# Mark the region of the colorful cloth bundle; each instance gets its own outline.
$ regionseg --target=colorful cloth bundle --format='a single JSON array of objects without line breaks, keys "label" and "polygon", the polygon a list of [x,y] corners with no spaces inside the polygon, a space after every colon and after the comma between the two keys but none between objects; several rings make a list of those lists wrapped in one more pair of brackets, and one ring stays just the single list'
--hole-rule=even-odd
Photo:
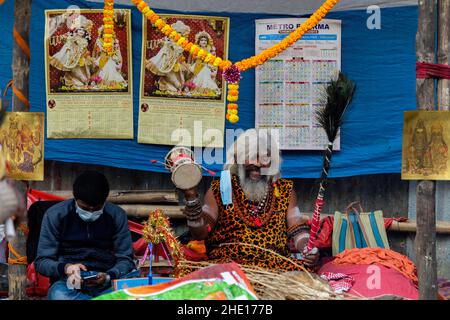
[{"label": "colorful cloth bundle", "polygon": [[333,263],[338,265],[347,264],[367,265],[374,264],[378,264],[395,269],[414,282],[414,284],[418,284],[417,272],[416,267],[412,261],[405,256],[401,254],[388,249],[376,248],[362,248],[364,249],[354,248],[355,249],[346,250],[336,256]]}]

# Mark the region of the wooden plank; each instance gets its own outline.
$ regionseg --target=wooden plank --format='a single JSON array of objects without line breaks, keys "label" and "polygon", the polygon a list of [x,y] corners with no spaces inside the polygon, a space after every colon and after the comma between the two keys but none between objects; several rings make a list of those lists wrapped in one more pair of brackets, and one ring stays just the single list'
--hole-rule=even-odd
[{"label": "wooden plank", "polygon": [[[134,204],[143,203],[168,203],[179,204],[178,193],[175,191],[164,191],[156,190],[152,191],[142,190],[111,190],[107,200],[113,203],[124,203]],[[47,190],[42,192],[44,192],[59,196],[63,198],[68,199],[73,197],[72,190]]]},{"label": "wooden plank", "polygon": [[150,212],[158,209],[162,210],[165,215],[170,218],[177,219],[181,219],[185,218],[184,214],[180,211],[183,207],[179,206],[161,205],[152,205],[140,204],[136,205],[128,204],[118,204],[121,208],[125,210],[128,216],[141,217],[148,217]]},{"label": "wooden plank", "polygon": [[[13,80],[14,86],[21,91],[24,97],[28,100],[29,94],[29,60],[16,41],[14,41],[12,62]],[[22,264],[12,264],[8,266],[9,300],[23,300],[27,299],[26,292],[27,281],[26,276],[26,265]],[[27,46],[29,42],[29,31],[31,11],[31,0],[15,0],[14,5],[14,27],[19,35],[21,35]],[[21,229],[16,229],[16,236],[10,243],[17,253],[21,256],[26,256],[26,238]],[[24,112],[28,111],[28,106],[22,102],[14,93],[12,99],[12,111],[17,112],[19,111]],[[16,181],[15,186],[24,196],[26,200],[26,188],[23,182]],[[26,214],[24,214],[24,218],[17,222],[27,225]],[[15,258],[10,251],[9,258]]]}]

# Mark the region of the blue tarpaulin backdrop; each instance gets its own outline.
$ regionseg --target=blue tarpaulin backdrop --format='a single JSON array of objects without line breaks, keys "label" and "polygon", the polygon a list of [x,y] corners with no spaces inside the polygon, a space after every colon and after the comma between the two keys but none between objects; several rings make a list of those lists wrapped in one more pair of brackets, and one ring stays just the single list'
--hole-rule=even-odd
[{"label": "blue tarpaulin backdrop", "polygon": [[[330,177],[340,177],[366,174],[397,173],[401,172],[401,154],[403,111],[415,109],[415,35],[417,28],[417,6],[381,9],[381,30],[370,30],[365,26],[369,14],[364,10],[332,12],[326,18],[342,19],[342,71],[357,83],[357,93],[351,108],[346,116],[341,133],[341,151],[335,152],[332,160]],[[131,6],[132,12],[133,80],[134,84],[134,140],[45,139],[45,159],[62,161],[104,165],[124,168],[165,172],[164,168],[149,164],[150,159],[163,160],[171,146],[137,144],[138,103],[141,57],[141,13]],[[30,87],[31,112],[45,112],[46,106],[44,67],[44,9],[64,9],[71,5],[77,5],[81,8],[101,8],[103,4],[94,4],[83,1],[35,0],[32,4],[30,43],[31,54]],[[233,14],[216,12],[207,14],[231,17],[229,57],[232,62],[254,55],[255,19],[284,17],[264,14]],[[289,178],[319,178],[322,164],[322,152],[283,151],[282,176]],[[11,0],[7,0],[0,8],[0,85],[2,89],[11,78],[13,10],[15,3]],[[245,129],[254,127],[255,116],[254,107],[255,96],[254,83],[254,69],[244,73],[240,88],[239,109],[240,120],[237,127]],[[213,165],[211,169],[220,170],[221,165]],[[225,128],[237,128],[227,122]]]}]

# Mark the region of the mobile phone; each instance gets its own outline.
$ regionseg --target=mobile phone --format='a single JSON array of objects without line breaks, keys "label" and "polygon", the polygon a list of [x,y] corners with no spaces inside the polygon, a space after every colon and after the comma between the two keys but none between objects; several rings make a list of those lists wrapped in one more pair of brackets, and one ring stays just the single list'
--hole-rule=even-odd
[{"label": "mobile phone", "polygon": [[83,280],[88,280],[97,279],[98,277],[98,272],[92,271],[82,271],[81,270],[80,275]]},{"label": "mobile phone", "polygon": [[89,280],[96,279],[98,278],[98,274],[93,274],[95,275],[88,275],[81,278],[84,280]]}]

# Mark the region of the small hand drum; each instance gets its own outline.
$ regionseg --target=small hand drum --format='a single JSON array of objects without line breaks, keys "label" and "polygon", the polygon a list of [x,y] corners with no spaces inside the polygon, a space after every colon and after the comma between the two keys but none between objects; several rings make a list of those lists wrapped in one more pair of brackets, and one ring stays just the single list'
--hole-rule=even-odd
[{"label": "small hand drum", "polygon": [[165,167],[173,173],[171,178],[176,187],[180,189],[185,190],[189,189],[198,185],[202,178],[202,171],[200,166],[195,163],[193,152],[189,148],[176,146],[165,156]]}]

